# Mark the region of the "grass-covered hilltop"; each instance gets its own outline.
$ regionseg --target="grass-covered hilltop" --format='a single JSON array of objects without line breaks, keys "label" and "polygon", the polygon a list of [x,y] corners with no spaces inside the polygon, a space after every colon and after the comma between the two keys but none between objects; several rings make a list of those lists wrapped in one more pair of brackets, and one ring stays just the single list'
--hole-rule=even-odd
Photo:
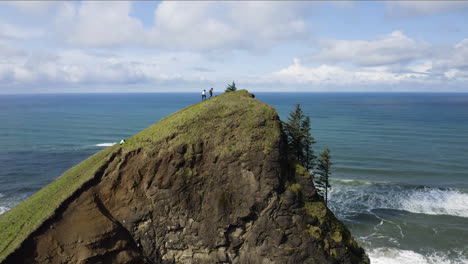
[{"label": "grass-covered hilltop", "polygon": [[364,251],[355,241],[348,230],[326,206],[313,185],[312,176],[304,168],[288,158],[288,143],[277,113],[274,108],[255,99],[246,90],[223,94],[180,110],[130,138],[122,145],[114,145],[94,155],[71,169],[18,206],[0,216],[0,262],[5,263],[369,263]]}]

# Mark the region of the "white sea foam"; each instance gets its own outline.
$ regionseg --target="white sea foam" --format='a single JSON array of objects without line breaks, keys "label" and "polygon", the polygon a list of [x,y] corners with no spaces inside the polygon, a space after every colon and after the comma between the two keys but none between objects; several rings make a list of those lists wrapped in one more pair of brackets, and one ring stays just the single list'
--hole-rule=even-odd
[{"label": "white sea foam", "polygon": [[450,215],[464,217],[468,217],[468,194],[453,190],[426,189],[423,191],[417,191],[409,195],[409,197],[400,201],[401,205],[404,210],[416,213],[421,213],[435,215]]},{"label": "white sea foam", "polygon": [[11,209],[5,206],[0,206],[0,215],[8,211],[9,210]]},{"label": "white sea foam", "polygon": [[95,146],[102,147],[108,147],[112,146],[116,144],[116,142],[112,142],[114,143],[100,143],[95,145]]},{"label": "white sea foam", "polygon": [[339,180],[332,183],[332,187],[329,199],[333,210],[338,213],[343,213],[348,211],[353,208],[359,211],[377,209],[388,209],[403,210],[414,213],[418,213],[434,215],[449,215],[468,218],[468,193],[464,193],[458,190],[450,189],[443,189],[428,187],[404,186],[400,185],[376,183],[372,184],[365,182]]},{"label": "white sea foam", "polygon": [[358,180],[348,179],[331,179],[332,182],[340,182],[354,184],[363,184],[368,185],[373,184],[373,182],[367,181]]},{"label": "white sea foam", "polygon": [[374,249],[368,250],[368,254],[372,264],[455,264],[468,263],[468,259],[461,255],[454,259],[447,256],[443,254],[432,254],[428,256],[423,255],[410,250],[404,250],[392,248],[378,248]]},{"label": "white sea foam", "polygon": [[[11,208],[9,208],[5,206],[0,206],[0,215],[4,213],[10,209]],[[1,199],[4,195],[0,193],[0,197]]]}]

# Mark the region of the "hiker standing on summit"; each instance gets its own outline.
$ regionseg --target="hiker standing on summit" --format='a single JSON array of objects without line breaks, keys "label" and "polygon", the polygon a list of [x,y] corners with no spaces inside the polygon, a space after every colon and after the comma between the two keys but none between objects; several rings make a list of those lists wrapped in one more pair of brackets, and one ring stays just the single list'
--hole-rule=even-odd
[{"label": "hiker standing on summit", "polygon": [[213,89],[212,87],[209,91],[210,97],[210,99],[213,95]]}]

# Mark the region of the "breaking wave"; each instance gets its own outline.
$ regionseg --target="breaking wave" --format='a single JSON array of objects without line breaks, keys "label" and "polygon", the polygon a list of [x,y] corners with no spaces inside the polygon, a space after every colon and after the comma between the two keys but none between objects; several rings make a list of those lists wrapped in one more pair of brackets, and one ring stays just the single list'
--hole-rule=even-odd
[{"label": "breaking wave", "polygon": [[429,254],[428,257],[410,250],[404,250],[392,248],[377,248],[367,251],[372,264],[443,264],[453,264],[468,263],[468,259],[461,254],[458,256],[453,258],[448,256],[444,254],[437,253]]},{"label": "breaking wave", "polygon": [[0,215],[8,211],[9,210],[11,209],[5,206],[0,206]]},{"label": "breaking wave", "polygon": [[[4,205],[0,205],[0,215],[6,212],[7,211],[11,209],[9,207]],[[0,198],[4,197],[4,195],[0,193]],[[1,203],[2,203],[1,199],[0,202]]]},{"label": "breaking wave", "polygon": [[410,212],[437,215],[450,215],[462,217],[468,217],[468,194],[453,190],[427,189],[420,192],[415,192],[411,194],[405,199],[400,201],[401,207],[402,209]]},{"label": "breaking wave", "polygon": [[108,147],[112,146],[116,144],[116,142],[112,142],[114,143],[100,143],[95,145],[95,146],[102,147]]},{"label": "breaking wave", "polygon": [[[468,194],[454,189],[408,185],[404,185],[366,182],[350,180],[333,180],[331,183],[332,187],[329,198],[332,209],[336,212],[341,212],[348,211],[353,208],[357,211],[368,211],[374,209],[385,209],[404,210],[409,212],[433,215],[448,215],[468,218]],[[340,210],[343,208],[349,208],[346,210]]]}]

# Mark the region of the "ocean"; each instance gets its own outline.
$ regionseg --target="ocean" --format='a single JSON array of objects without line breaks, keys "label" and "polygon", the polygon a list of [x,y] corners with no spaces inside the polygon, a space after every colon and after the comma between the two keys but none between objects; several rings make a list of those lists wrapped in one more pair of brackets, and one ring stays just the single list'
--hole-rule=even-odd
[{"label": "ocean", "polygon": [[[317,153],[326,147],[331,149],[333,166],[329,206],[334,212],[350,229],[353,235],[367,251],[373,263],[422,263],[468,263],[468,94],[438,93],[423,94],[413,93],[255,93],[256,98],[275,107],[278,111],[282,120],[286,120],[288,113],[294,109],[295,104],[300,104],[305,113],[311,116],[313,135],[318,143],[313,146]],[[74,165],[100,150],[135,134],[166,116],[200,100],[199,93],[158,93],[136,94],[82,94],[0,95],[0,214],[12,208]]]}]

